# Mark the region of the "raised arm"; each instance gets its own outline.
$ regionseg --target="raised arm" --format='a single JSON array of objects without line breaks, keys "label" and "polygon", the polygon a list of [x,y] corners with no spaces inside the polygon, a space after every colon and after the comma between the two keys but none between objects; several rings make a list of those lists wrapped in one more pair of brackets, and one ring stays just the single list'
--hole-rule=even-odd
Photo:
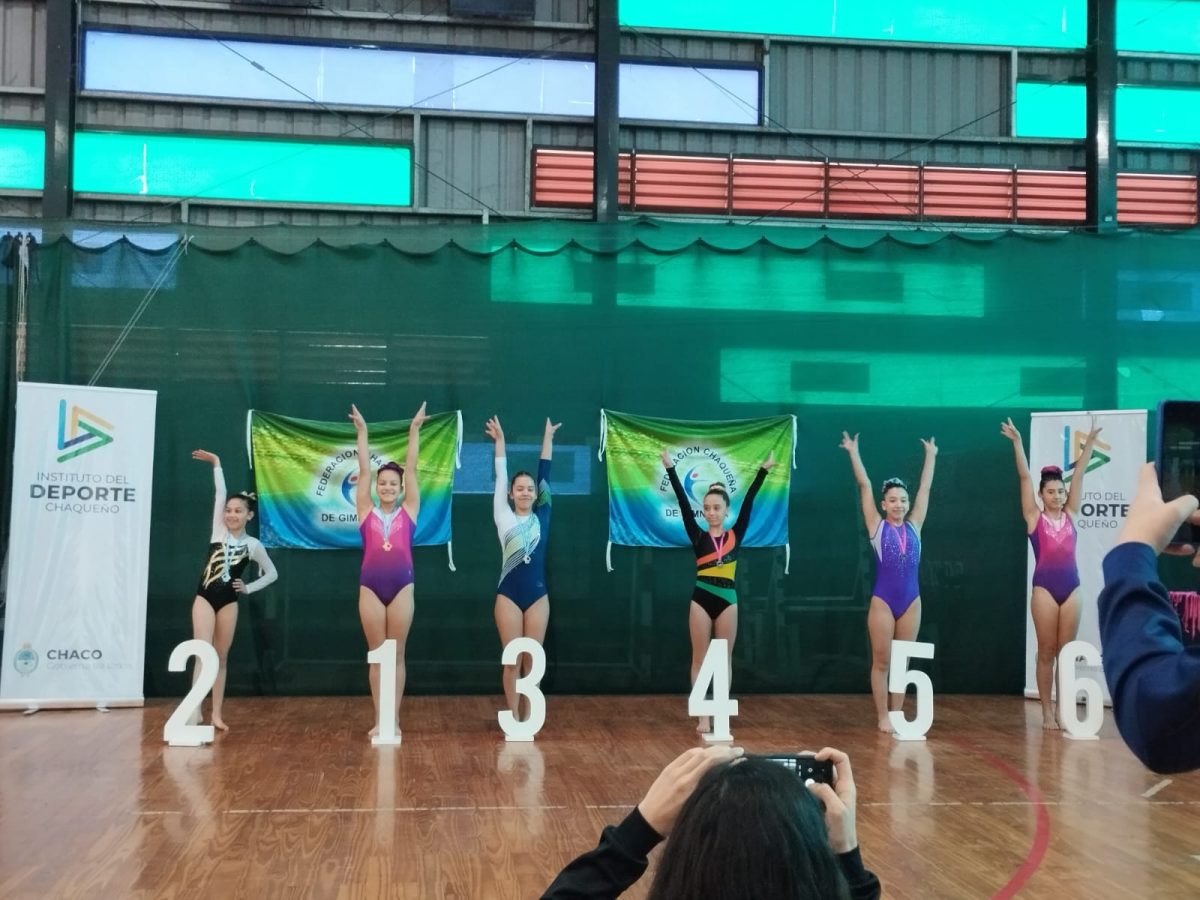
[{"label": "raised arm", "polygon": [[553,442],[555,434],[560,427],[562,423],[553,424],[548,417],[545,423],[543,439],[541,450],[540,459],[548,460],[552,459]]},{"label": "raised arm", "polygon": [[426,411],[426,404],[424,401],[410,422],[405,468],[404,483],[404,498],[403,505],[415,525],[420,509],[420,498],[418,472],[419,444],[419,435],[420,427],[427,418]]},{"label": "raised arm", "polygon": [[736,520],[733,526],[733,530],[739,540],[743,537],[750,521],[751,509],[755,498],[769,472],[776,464],[772,450],[766,461],[762,463],[744,497]]},{"label": "raised arm", "polygon": [[1001,434],[1012,442],[1015,455],[1015,461],[1019,479],[1022,514],[1026,523],[1027,531],[1032,532],[1036,526],[1039,513],[1039,509],[1036,502],[1036,494],[1026,460],[1021,434],[1010,417],[1006,421],[1001,423]]},{"label": "raised arm", "polygon": [[909,515],[909,519],[917,530],[921,529],[927,513],[929,496],[934,475],[935,463],[938,450],[935,440],[932,436],[929,440],[921,439],[925,453],[925,457],[916,496]]},{"label": "raised arm", "polygon": [[356,441],[359,475],[356,486],[356,509],[359,520],[364,521],[369,514],[373,505],[371,494],[371,467],[368,429],[365,420],[353,403],[349,417],[356,428]]},{"label": "raised arm", "polygon": [[866,528],[868,534],[873,535],[877,529],[881,520],[881,516],[875,504],[871,485],[859,452],[858,441],[859,435],[850,436],[848,432],[843,431],[840,447],[848,452],[854,477],[860,493],[860,500]]},{"label": "raised arm", "polygon": [[497,523],[507,523],[512,517],[512,512],[508,505],[507,498],[508,481],[505,437],[497,416],[493,416],[486,422],[485,429],[488,436],[492,438],[495,444],[495,455],[494,459],[495,473],[495,482],[493,503],[494,519]]},{"label": "raised arm", "polygon": [[220,461],[217,455],[205,450],[197,449],[192,452],[192,458],[199,461],[210,463],[213,467],[214,487],[214,503],[211,534],[214,541],[218,539],[225,533],[224,518],[224,509],[227,498],[227,490]]},{"label": "raised arm", "polygon": [[1072,515],[1077,515],[1081,504],[1083,484],[1097,438],[1101,428],[1096,425],[1096,421],[1093,416],[1090,430],[1075,466],[1075,470],[1068,493],[1066,504],[1066,510]]},{"label": "raised arm", "polygon": [[695,521],[694,513],[687,495],[680,481],[674,464],[671,460],[668,451],[664,449],[661,453],[661,458],[671,484],[677,499],[686,532],[690,540],[694,543],[703,533]]}]

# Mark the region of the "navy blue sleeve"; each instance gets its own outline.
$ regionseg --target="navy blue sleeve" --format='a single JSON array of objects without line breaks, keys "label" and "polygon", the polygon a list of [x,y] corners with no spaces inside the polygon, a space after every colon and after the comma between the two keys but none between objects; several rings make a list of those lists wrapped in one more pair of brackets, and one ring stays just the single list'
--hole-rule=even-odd
[{"label": "navy blue sleeve", "polygon": [[703,533],[695,521],[694,513],[689,499],[680,481],[675,466],[666,469],[669,479],[677,499],[684,525],[689,539],[694,546],[701,537]]},{"label": "navy blue sleeve", "polygon": [[649,853],[662,839],[644,819],[635,807],[619,825],[606,827],[596,848],[580,856],[567,865],[542,895],[542,900],[604,900],[617,897],[641,877],[648,865],[647,858]]},{"label": "navy blue sleeve", "polygon": [[552,503],[552,497],[549,478],[551,466],[551,460],[543,458],[538,461],[536,486],[537,494],[534,506],[534,511],[538,518],[544,532],[548,527]]},{"label": "navy blue sleeve", "polygon": [[1120,733],[1138,759],[1154,772],[1173,773],[1200,768],[1200,648],[1185,647],[1180,623],[1164,586],[1158,580],[1156,557],[1149,545],[1131,542],[1114,547],[1103,560],[1105,586],[1099,597],[1099,617],[1104,671],[1113,703],[1113,712]]}]

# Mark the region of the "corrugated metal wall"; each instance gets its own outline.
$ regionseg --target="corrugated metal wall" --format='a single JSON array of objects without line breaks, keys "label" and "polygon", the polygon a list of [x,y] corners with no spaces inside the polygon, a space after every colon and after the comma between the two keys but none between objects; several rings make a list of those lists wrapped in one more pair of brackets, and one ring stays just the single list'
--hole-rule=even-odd
[{"label": "corrugated metal wall", "polygon": [[770,54],[770,115],[775,122],[789,129],[849,132],[930,137],[950,133],[960,136],[1004,137],[1010,134],[1008,97],[1010,93],[1010,56],[1006,53],[905,49],[864,46],[773,43]]},{"label": "corrugated metal wall", "polygon": [[[1081,141],[1012,139],[1011,87],[1016,78],[1053,81],[1081,79],[1083,58],[1069,52],[948,48],[715,35],[669,34],[627,29],[621,42],[623,56],[636,60],[764,66],[763,127],[630,124],[621,129],[622,149],[659,152],[917,162],[1053,169],[1081,168],[1085,162]],[[184,204],[85,198],[77,206],[80,216],[157,221],[186,214],[191,221],[233,224],[287,221],[306,224],[529,215],[528,171],[532,146],[591,148],[591,120],[398,110],[316,111],[302,104],[266,104],[84,95],[76,118],[81,127],[406,142],[414,147],[414,208],[405,212],[196,203]],[[534,22],[513,24],[448,18],[448,0],[326,0],[322,10],[275,10],[179,0],[162,0],[154,5],[128,0],[84,0],[83,24],[190,34],[215,33],[265,39],[361,43],[526,53],[552,46],[554,53],[592,54],[591,0],[538,0]],[[36,0],[0,0],[0,122],[42,122],[43,116],[45,4]],[[1121,81],[1200,85],[1200,58],[1122,58]],[[1121,169],[1195,173],[1197,156],[1191,148],[1120,148]],[[37,201],[19,197],[23,210]]]}]

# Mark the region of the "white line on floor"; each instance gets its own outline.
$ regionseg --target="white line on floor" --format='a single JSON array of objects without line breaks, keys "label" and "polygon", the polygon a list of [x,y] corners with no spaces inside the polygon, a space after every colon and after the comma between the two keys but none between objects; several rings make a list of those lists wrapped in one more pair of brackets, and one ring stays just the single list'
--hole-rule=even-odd
[{"label": "white line on floor", "polygon": [[1160,791],[1172,783],[1172,779],[1164,779],[1141,794],[1142,798],[1148,798],[1152,797]]}]

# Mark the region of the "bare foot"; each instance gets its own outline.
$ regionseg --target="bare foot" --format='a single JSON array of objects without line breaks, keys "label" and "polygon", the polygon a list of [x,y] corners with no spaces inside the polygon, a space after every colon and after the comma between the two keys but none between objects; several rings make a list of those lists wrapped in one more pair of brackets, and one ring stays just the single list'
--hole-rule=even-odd
[{"label": "bare foot", "polygon": [[222,731],[229,731],[228,726],[219,715],[213,715],[212,720],[213,726]]},{"label": "bare foot", "polygon": [[1043,717],[1043,723],[1042,725],[1043,729],[1049,731],[1060,730],[1060,725],[1052,714]]},{"label": "bare foot", "polygon": [[376,725],[369,730],[368,734],[371,738],[378,734],[378,726]]},{"label": "bare foot", "polygon": [[891,724],[889,717],[885,716],[877,721],[877,726],[879,731],[889,734],[893,734],[894,730]]},{"label": "bare foot", "polygon": [[696,729],[697,733],[702,734],[706,734],[711,733],[712,729],[710,717],[704,716],[699,718],[699,722]]}]

